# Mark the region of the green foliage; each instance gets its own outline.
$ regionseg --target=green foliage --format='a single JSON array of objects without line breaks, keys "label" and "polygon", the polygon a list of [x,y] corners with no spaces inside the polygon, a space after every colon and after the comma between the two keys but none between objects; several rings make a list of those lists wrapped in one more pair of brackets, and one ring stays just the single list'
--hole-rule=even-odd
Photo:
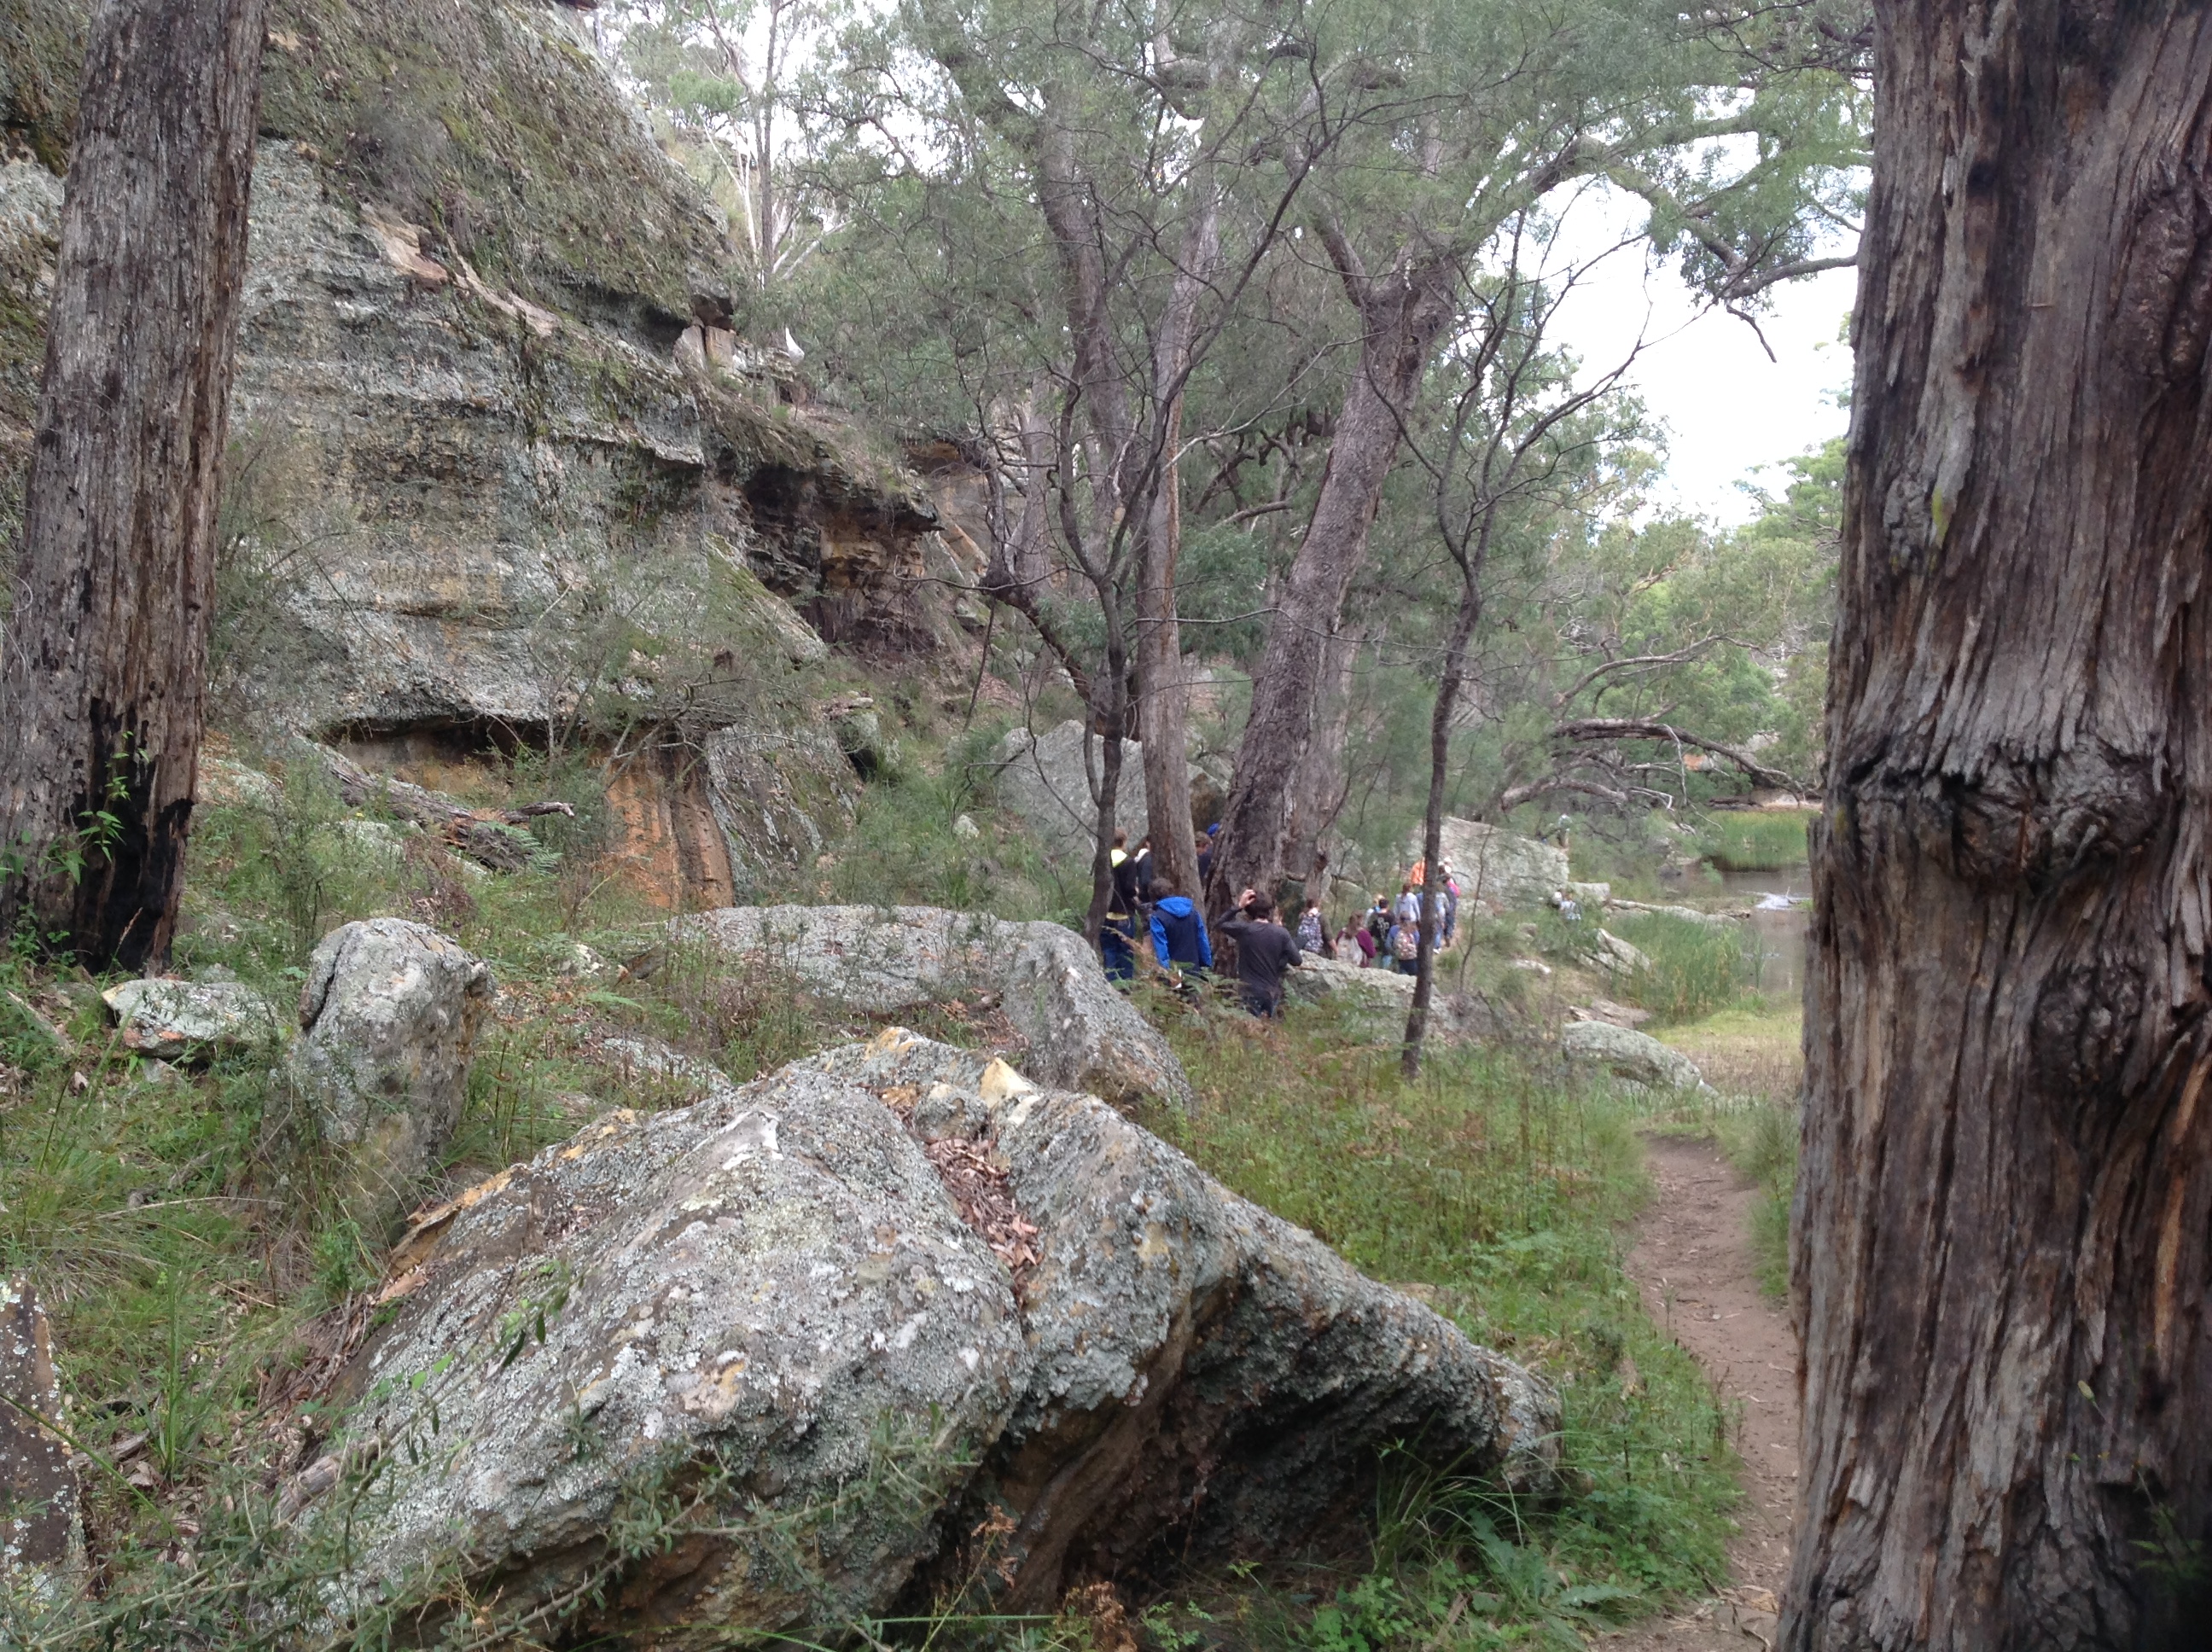
[{"label": "green foliage", "polygon": [[1645,953],[1652,961],[1651,969],[1621,973],[1613,985],[1629,1001],[1652,1011],[1661,1023],[1695,1021],[1737,999],[1751,985],[1753,968],[1746,946],[1758,944],[1746,926],[1706,924],[1664,914],[1628,914],[1609,922],[1609,930]]}]

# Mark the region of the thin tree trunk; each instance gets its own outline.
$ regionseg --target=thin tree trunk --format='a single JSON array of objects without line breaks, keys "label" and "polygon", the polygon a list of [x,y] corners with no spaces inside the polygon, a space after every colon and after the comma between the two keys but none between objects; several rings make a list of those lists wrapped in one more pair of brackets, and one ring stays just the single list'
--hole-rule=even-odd
[{"label": "thin tree trunk", "polygon": [[15,602],[0,674],[0,841],[9,845],[9,873],[0,890],[0,926],[34,925],[40,937],[95,966],[137,967],[166,957],[174,925],[204,712],[207,639],[213,589],[214,522],[244,263],[263,37],[264,0],[110,0],[95,14],[67,181]]},{"label": "thin tree trunk", "polygon": [[2203,611],[2212,535],[2212,10],[2178,4],[1985,6],[1960,0],[1879,0],[1875,165],[1865,235],[1825,811],[1814,833],[1814,944],[1805,995],[1808,1078],[1791,1272],[1805,1414],[1797,1540],[1779,1643],[1793,1650],[2201,1646],[2212,1511],[2212,616]]},{"label": "thin tree trunk", "polygon": [[1444,882],[1441,865],[1441,828],[1447,791],[1450,730],[1463,684],[1468,647],[1481,614],[1481,574],[1486,562],[1490,529],[1486,518],[1464,574],[1462,595],[1448,642],[1430,731],[1430,774],[1423,829],[1424,872],[1417,956],[1417,977],[1401,1050],[1401,1072],[1408,1080],[1419,1075],[1429,1011],[1433,1000],[1436,944],[1440,925],[1439,908]]},{"label": "thin tree trunk", "polygon": [[1052,434],[1042,410],[1048,391],[1042,383],[1034,386],[1018,409],[1018,433],[1025,483],[1022,505],[1012,531],[1012,544],[1008,559],[1012,576],[1034,595],[1041,598],[1050,578],[1048,481],[1053,465]]},{"label": "thin tree trunk", "polygon": [[1178,397],[1164,422],[1168,452],[1150,509],[1141,547],[1137,648],[1139,726],[1155,875],[1170,876],[1180,889],[1197,890],[1198,878],[1188,750],[1188,697],[1175,589],[1182,526],[1180,469],[1173,452],[1181,438],[1182,405]]},{"label": "thin tree trunk", "polygon": [[1206,893],[1206,908],[1216,915],[1226,911],[1244,886],[1273,893],[1284,874],[1291,797],[1311,737],[1324,646],[1337,627],[1349,583],[1364,553],[1367,532],[1399,450],[1402,420],[1435,345],[1455,313],[1456,265],[1447,258],[1413,262],[1363,294],[1366,333],[1308,527],[1283,588],[1253,686],[1253,696]]}]

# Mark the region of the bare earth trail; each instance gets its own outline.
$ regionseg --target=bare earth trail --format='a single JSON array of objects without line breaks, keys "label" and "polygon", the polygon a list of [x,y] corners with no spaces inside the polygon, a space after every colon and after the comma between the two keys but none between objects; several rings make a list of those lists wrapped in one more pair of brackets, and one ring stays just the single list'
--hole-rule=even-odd
[{"label": "bare earth trail", "polygon": [[1741,1418],[1735,1442],[1745,1464],[1741,1532],[1729,1546],[1730,1582],[1720,1594],[1676,1617],[1601,1638],[1604,1652],[1738,1652],[1771,1644],[1779,1594],[1788,1569],[1798,1436],[1795,1345],[1784,1312],[1760,1294],[1752,1259],[1750,1221],[1758,1191],[1746,1184],[1711,1142],[1654,1137],[1646,1141],[1646,1163],[1656,1188],[1627,1264],[1653,1321],[1697,1359]]}]

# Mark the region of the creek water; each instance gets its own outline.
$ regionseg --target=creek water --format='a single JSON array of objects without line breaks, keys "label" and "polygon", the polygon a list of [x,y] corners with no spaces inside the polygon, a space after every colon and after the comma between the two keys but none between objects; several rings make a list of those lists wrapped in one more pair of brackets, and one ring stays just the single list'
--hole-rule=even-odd
[{"label": "creek water", "polygon": [[[1809,867],[1803,863],[1772,871],[1719,871],[1723,888],[1733,900],[1753,908],[1747,922],[1758,943],[1753,986],[1769,996],[1789,997],[1802,992],[1809,914]],[[1792,896],[1789,907],[1761,908],[1758,903],[1764,896]]]}]

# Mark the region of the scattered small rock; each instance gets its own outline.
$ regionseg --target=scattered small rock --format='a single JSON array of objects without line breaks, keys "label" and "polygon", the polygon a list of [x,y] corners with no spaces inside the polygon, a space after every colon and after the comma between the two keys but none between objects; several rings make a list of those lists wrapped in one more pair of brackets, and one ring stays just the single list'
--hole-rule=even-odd
[{"label": "scattered small rock", "polygon": [[1651,957],[1639,948],[1600,927],[1595,932],[1595,960],[1600,967],[1624,973],[1635,974],[1649,971],[1653,968]]},{"label": "scattered small rock", "polygon": [[275,1047],[283,1040],[283,1023],[275,1007],[258,990],[234,980],[191,981],[164,977],[129,981],[106,990],[101,997],[118,1023],[123,1047],[137,1054],[171,1061]]},{"label": "scattered small rock", "polygon": [[955,836],[965,840],[975,840],[981,837],[981,829],[971,816],[963,813],[956,817],[952,823],[952,830]]},{"label": "scattered small rock", "polygon": [[358,1221],[381,1235],[410,1207],[416,1187],[459,1121],[469,1059],[494,987],[488,966],[454,942],[417,923],[386,918],[348,924],[323,938],[311,957],[299,1009],[302,1032],[285,1064],[289,1080],[313,1108],[323,1139],[345,1153],[346,1203]]}]

